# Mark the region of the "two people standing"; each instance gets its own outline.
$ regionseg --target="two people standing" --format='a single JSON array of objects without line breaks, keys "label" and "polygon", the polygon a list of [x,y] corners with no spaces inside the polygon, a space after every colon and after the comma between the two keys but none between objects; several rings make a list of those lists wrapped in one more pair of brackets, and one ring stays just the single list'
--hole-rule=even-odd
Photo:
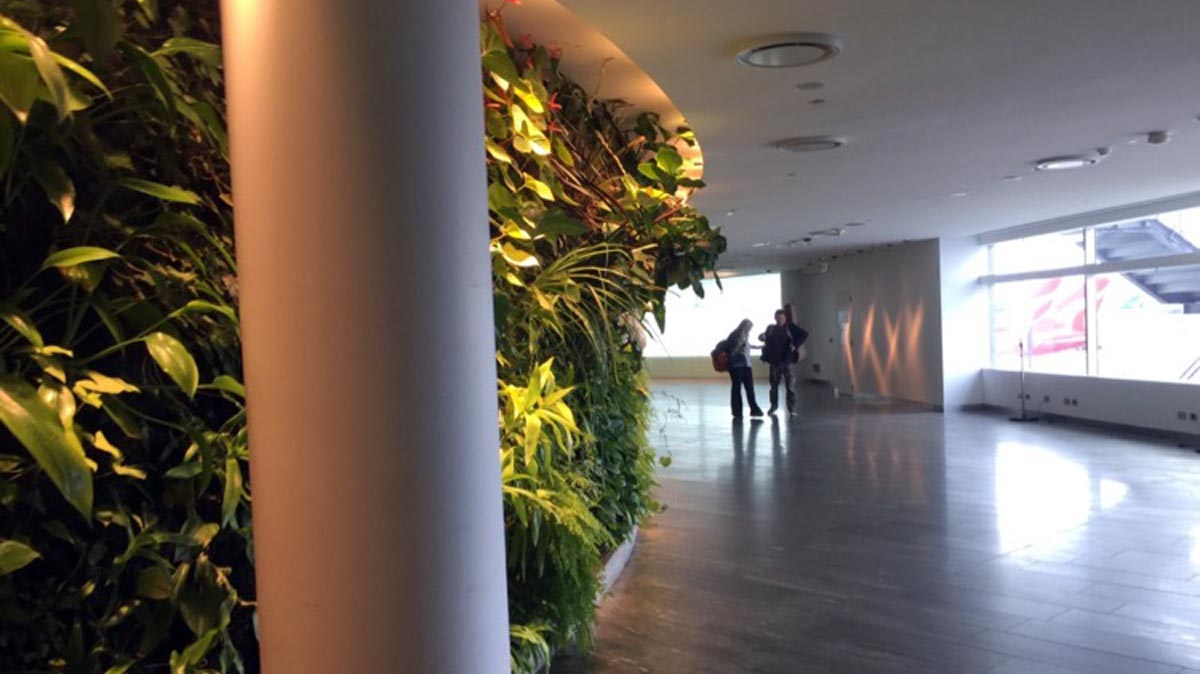
[{"label": "two people standing", "polygon": [[796,403],[794,385],[795,366],[801,358],[800,352],[808,336],[807,332],[793,322],[789,305],[775,312],[775,321],[758,339],[764,343],[760,346],[750,344],[749,337],[753,323],[748,319],[743,320],[727,339],[726,344],[730,354],[729,363],[729,372],[731,383],[731,409],[734,419],[742,418],[742,393],[743,389],[753,418],[764,415],[757,403],[754,391],[751,364],[751,349],[762,349],[762,360],[770,365],[770,415],[778,410],[778,387],[781,382],[785,384],[787,408],[790,414],[796,415]]}]

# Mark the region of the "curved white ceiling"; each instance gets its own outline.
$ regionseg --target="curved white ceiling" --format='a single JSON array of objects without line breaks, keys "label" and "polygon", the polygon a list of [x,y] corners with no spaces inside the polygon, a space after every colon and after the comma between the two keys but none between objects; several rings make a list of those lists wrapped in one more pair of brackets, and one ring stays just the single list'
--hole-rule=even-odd
[{"label": "curved white ceiling", "polygon": [[[904,0],[563,0],[562,4],[603,33],[653,78],[684,113],[704,145],[706,188],[693,201],[725,229],[732,246],[725,262],[738,269],[782,268],[829,252],[902,240],[977,233],[1122,204],[1200,190],[1200,4],[1192,0],[1156,0],[1147,4],[1120,0]],[[828,32],[841,38],[843,52],[833,60],[803,68],[757,70],[736,64],[732,55],[749,37],[792,32]],[[1110,145],[1113,154],[1095,167],[1059,173],[1033,173],[1032,162],[1047,156],[1088,151]],[[827,153],[785,154],[771,148],[773,142],[794,136],[827,134],[847,138],[847,146]],[[853,221],[869,223],[802,248],[753,247],[755,243],[776,244]],[[1175,131],[1166,145],[1127,144],[1136,134],[1156,129]],[[814,79],[827,84],[822,90],[801,92],[796,85]]]}]

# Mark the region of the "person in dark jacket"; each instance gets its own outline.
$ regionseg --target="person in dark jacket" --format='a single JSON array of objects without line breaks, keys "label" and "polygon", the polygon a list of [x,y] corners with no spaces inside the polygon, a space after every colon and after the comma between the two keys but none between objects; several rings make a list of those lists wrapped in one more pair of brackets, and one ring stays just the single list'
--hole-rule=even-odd
[{"label": "person in dark jacket", "polygon": [[731,409],[734,420],[742,419],[742,389],[744,388],[747,402],[750,408],[752,417],[760,417],[764,415],[756,401],[753,384],[749,335],[753,324],[749,319],[745,319],[739,325],[727,338],[726,345],[730,353],[729,372],[731,383]]},{"label": "person in dark jacket", "polygon": [[782,380],[786,390],[786,404],[789,413],[794,414],[795,406],[795,395],[792,376],[793,353],[795,349],[791,332],[788,328],[786,312],[781,309],[774,313],[774,322],[759,338],[763,341],[762,360],[769,364],[770,397],[770,407],[767,413],[773,416],[778,409],[778,389]]},{"label": "person in dark jacket", "polygon": [[781,382],[785,385],[787,410],[792,417],[797,414],[794,382],[795,366],[799,359],[799,351],[809,335],[791,320],[789,304],[785,309],[777,310],[774,316],[775,321],[760,338],[764,343],[762,359],[769,364],[770,390],[770,398],[771,406],[767,413],[772,415],[778,410],[778,389]]}]

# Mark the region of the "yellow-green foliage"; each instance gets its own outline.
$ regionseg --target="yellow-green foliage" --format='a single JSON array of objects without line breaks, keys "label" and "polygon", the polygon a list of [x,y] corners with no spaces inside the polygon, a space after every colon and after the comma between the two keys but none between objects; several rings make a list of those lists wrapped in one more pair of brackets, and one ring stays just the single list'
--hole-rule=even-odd
[{"label": "yellow-green foliage", "polygon": [[629,535],[633,526],[656,506],[650,497],[655,456],[645,440],[650,402],[642,371],[640,321],[648,313],[663,321],[667,286],[701,290],[699,282],[725,248],[725,240],[685,200],[683,192],[703,185],[685,176],[679,147],[694,142],[688,129],[669,132],[648,114],[623,122],[617,104],[596,100],[559,73],[556,59],[540,45],[510,39],[498,14],[491,13],[482,28],[490,209],[499,373],[505,508],[514,671],[527,671],[567,640],[589,641],[601,554]]}]

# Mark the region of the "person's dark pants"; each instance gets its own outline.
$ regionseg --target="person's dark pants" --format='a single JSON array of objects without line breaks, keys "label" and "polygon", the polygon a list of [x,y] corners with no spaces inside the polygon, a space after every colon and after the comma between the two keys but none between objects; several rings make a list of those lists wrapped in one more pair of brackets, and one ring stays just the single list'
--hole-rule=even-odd
[{"label": "person's dark pants", "polygon": [[794,363],[786,362],[781,364],[770,364],[769,370],[770,388],[770,400],[771,410],[778,409],[778,387],[782,379],[786,390],[786,403],[788,412],[795,412],[794,369]]},{"label": "person's dark pants", "polygon": [[753,385],[752,368],[748,367],[729,368],[731,384],[731,409],[734,417],[742,417],[742,388],[745,388],[746,400],[752,414],[761,414],[761,410],[757,404]]}]

